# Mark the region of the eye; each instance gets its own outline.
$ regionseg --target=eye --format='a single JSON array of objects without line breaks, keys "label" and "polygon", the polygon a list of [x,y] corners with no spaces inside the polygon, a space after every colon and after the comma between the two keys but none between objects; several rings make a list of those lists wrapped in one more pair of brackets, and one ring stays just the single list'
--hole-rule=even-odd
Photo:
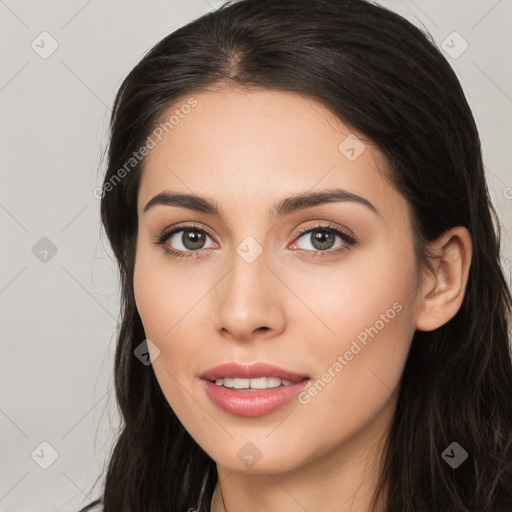
[{"label": "eye", "polygon": [[205,230],[194,225],[189,224],[174,227],[171,231],[167,231],[161,234],[155,242],[155,244],[162,246],[167,253],[173,256],[182,257],[196,256],[196,253],[206,248],[214,247],[216,245],[205,245],[207,238],[212,238]]},{"label": "eye", "polygon": [[[297,245],[297,240],[304,238],[306,245],[310,245],[311,248],[301,248],[307,251],[315,253],[319,253],[320,258],[325,254],[330,255],[343,251],[356,244],[356,239],[341,229],[331,224],[316,224],[315,226],[302,228],[292,247]],[[333,248],[337,237],[341,242],[337,247]]]},{"label": "eye", "polygon": [[[162,246],[166,253],[174,257],[199,257],[199,253],[204,249],[215,247],[215,243],[206,246],[207,239],[214,238],[204,229],[192,224],[174,226],[171,230],[163,232],[154,242],[157,246]],[[355,238],[341,229],[331,224],[325,224],[317,223],[316,225],[307,227],[300,229],[294,243],[291,247],[297,246],[297,240],[304,238],[307,243],[308,239],[307,235],[309,235],[309,242],[313,248],[298,247],[309,253],[314,253],[313,257],[321,257],[325,255],[333,255],[345,250],[357,243]],[[341,242],[337,248],[332,249],[337,237]]]}]

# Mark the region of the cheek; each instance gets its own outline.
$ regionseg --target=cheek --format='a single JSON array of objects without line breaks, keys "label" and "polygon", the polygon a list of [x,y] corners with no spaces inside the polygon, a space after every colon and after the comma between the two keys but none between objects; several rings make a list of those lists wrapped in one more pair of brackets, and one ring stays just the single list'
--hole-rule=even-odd
[{"label": "cheek", "polygon": [[[415,329],[417,279],[414,253],[397,255],[388,249],[379,254],[366,257],[360,255],[335,273],[324,274],[317,273],[313,288],[311,277],[302,279],[297,283],[298,295],[308,297],[307,305],[322,322],[310,329],[308,339],[313,343],[308,349],[309,367],[317,370],[315,383],[303,397],[302,403],[313,410],[310,416],[318,418],[332,413],[334,404],[340,415],[333,432],[342,425],[349,429],[358,427],[386,403],[398,385]],[[292,322],[299,326],[304,328],[305,321],[298,316]],[[311,335],[314,328],[317,336]]]},{"label": "cheek", "polygon": [[165,317],[165,309],[173,305],[169,303],[169,297],[165,297],[164,291],[166,284],[166,279],[165,275],[160,274],[158,265],[154,265],[144,252],[138,251],[134,271],[134,293],[136,305],[144,327],[146,336],[150,339],[160,338],[162,321]]},{"label": "cheek", "polygon": [[196,346],[190,335],[192,331],[187,323],[191,317],[186,314],[197,301],[197,292],[190,292],[191,286],[185,286],[182,293],[176,293],[182,285],[183,276],[173,271],[164,258],[153,251],[138,251],[134,272],[134,291],[136,306],[142,321],[146,337],[158,347],[158,357],[152,359],[152,367],[160,387],[170,406],[181,419],[188,418],[190,405],[187,401],[188,395],[184,390],[189,384],[194,362],[200,347]]},{"label": "cheek", "polygon": [[178,328],[180,321],[186,321],[185,316],[191,304],[197,301],[197,288],[184,281],[183,272],[176,271],[176,266],[170,265],[168,259],[163,250],[145,247],[146,242],[142,240],[137,250],[133,279],[135,302],[145,330],[146,336],[151,339],[163,341],[168,338],[172,338],[173,330]]},{"label": "cheek", "polygon": [[208,286],[203,277],[193,273],[183,271],[178,265],[170,263],[167,256],[160,251],[142,249],[138,251],[134,271],[134,292],[136,305],[147,337],[161,350],[153,365],[157,376],[164,388],[173,388],[177,385],[172,376],[180,380],[190,378],[194,373],[194,362],[202,348],[197,333],[196,322],[205,316],[204,303],[199,300],[207,292]]},{"label": "cheek", "polygon": [[[308,323],[317,330],[317,339],[325,340],[326,347],[337,343],[341,350],[347,341],[355,338],[361,333],[360,338],[364,340],[365,329],[369,329],[376,324],[379,332],[390,332],[397,328],[406,327],[407,323],[414,323],[414,319],[407,314],[414,315],[414,305],[418,289],[415,258],[412,250],[398,250],[391,244],[382,244],[375,249],[355,251],[333,266],[327,265],[312,266],[306,271],[304,266],[292,265],[281,270],[284,281],[292,283],[294,294],[302,300],[296,302],[297,307],[289,310],[291,329],[294,323],[303,326]],[[401,322],[406,316],[408,321]]]}]

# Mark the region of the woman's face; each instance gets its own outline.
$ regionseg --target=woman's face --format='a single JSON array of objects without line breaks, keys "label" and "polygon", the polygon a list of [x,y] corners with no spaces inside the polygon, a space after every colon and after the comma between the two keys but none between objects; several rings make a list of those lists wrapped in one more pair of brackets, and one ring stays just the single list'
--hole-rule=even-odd
[{"label": "woman's face", "polygon": [[[152,352],[154,373],[170,406],[193,438],[218,464],[233,471],[285,472],[319,460],[328,461],[366,449],[388,430],[396,402],[397,387],[416,325],[420,292],[408,204],[383,176],[385,160],[373,146],[349,135],[354,132],[316,102],[294,93],[264,90],[250,93],[236,88],[200,93],[173,106],[166,119],[175,114],[173,127],[153,138],[157,145],[148,154],[138,196],[138,237],[134,281],[136,302]],[[275,409],[250,405],[269,396],[283,396],[282,388],[257,392],[216,389],[223,406],[211,399],[201,375],[213,367],[231,362],[247,365],[257,362],[268,363],[310,378],[307,382],[293,386],[301,392]],[[213,204],[219,212],[189,208],[172,200],[148,202],[160,193],[191,195]],[[299,195],[313,195],[338,189],[345,191],[329,202],[289,199]],[[237,393],[243,394],[249,405],[237,406]],[[180,225],[161,245],[155,242]],[[182,255],[173,257],[169,249]]]}]

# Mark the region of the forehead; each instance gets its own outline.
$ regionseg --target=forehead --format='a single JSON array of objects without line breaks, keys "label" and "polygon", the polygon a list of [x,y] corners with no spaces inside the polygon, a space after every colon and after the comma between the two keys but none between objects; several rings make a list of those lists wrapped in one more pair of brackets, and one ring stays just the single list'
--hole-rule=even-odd
[{"label": "forehead", "polygon": [[386,167],[384,158],[376,148],[314,99],[294,93],[271,90],[248,91],[240,88],[227,88],[214,91],[206,91],[183,97],[169,108],[163,117],[163,121],[173,118],[146,158],[139,193],[138,209],[140,214],[148,200],[164,190],[214,197],[219,204],[228,204],[248,207],[260,205],[268,209],[269,202],[287,195],[319,188],[341,187],[355,194],[373,197],[381,202],[396,199],[396,193],[382,175]]}]

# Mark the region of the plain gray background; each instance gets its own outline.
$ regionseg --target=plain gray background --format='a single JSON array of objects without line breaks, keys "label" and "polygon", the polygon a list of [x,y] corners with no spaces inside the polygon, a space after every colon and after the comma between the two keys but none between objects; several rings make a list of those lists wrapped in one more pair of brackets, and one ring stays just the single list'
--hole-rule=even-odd
[{"label": "plain gray background", "polygon": [[[101,157],[107,141],[107,125],[113,98],[122,80],[147,50],[168,33],[223,3],[203,0],[102,1],[98,0],[46,1],[0,0],[1,66],[0,70],[1,160],[0,223],[2,232],[0,290],[1,325],[0,396],[0,512],[76,511],[98,495],[102,481],[91,491],[109,452],[118,421],[112,384],[113,353],[118,310],[118,290],[115,265],[108,247],[100,236],[99,203],[92,193],[100,183],[105,165]],[[430,32],[457,73],[477,121],[483,144],[485,165],[492,198],[503,224],[503,263],[509,282],[511,270],[512,184],[510,151],[512,110],[511,57],[512,2],[508,0],[387,0],[379,2]]]}]

